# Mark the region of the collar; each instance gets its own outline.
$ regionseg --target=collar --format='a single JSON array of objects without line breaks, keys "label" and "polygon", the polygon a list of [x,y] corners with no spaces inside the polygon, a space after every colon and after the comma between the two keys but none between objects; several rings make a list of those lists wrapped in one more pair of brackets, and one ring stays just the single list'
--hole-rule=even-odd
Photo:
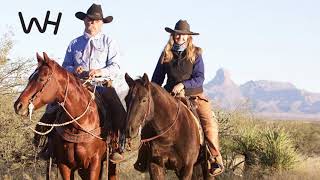
[{"label": "collar", "polygon": [[90,39],[100,39],[103,34],[101,33],[103,32],[100,32],[94,36],[92,36],[86,32],[83,33],[84,38],[89,40]]},{"label": "collar", "polygon": [[172,47],[172,50],[178,52],[183,52],[186,48],[186,43],[180,44],[179,44],[174,43]]}]

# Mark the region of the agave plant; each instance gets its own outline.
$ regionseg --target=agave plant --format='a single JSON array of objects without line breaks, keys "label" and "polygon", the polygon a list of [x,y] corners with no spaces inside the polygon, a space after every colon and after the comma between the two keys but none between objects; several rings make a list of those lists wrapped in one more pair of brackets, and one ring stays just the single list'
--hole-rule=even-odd
[{"label": "agave plant", "polygon": [[284,129],[278,128],[267,128],[261,133],[263,140],[263,145],[262,150],[260,154],[261,163],[263,166],[271,168],[277,170],[287,170],[292,168],[297,161],[298,154],[297,153],[294,147],[294,145],[289,135],[285,131]]}]

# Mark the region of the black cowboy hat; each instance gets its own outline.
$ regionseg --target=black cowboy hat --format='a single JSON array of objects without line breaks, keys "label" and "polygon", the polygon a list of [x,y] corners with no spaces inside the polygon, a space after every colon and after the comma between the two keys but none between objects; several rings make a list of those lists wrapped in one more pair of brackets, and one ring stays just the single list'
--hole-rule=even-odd
[{"label": "black cowboy hat", "polygon": [[77,12],[75,15],[78,19],[83,20],[84,20],[85,17],[89,17],[90,19],[97,20],[103,20],[104,23],[108,23],[112,22],[113,18],[112,16],[103,17],[102,8],[101,10],[101,5],[93,4],[92,4],[90,8],[87,11],[87,13],[81,12]]},{"label": "black cowboy hat", "polygon": [[190,26],[186,20],[179,20],[176,24],[174,29],[172,29],[168,27],[165,28],[166,31],[170,33],[186,34],[187,35],[199,35],[199,33],[197,33],[190,31]]}]

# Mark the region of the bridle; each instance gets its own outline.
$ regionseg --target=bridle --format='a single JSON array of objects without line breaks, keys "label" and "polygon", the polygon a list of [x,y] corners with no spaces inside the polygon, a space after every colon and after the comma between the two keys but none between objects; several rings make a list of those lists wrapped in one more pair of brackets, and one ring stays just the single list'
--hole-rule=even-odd
[{"label": "bridle", "polygon": [[179,101],[177,106],[177,110],[174,121],[173,122],[168,128],[161,133],[159,133],[159,134],[155,136],[150,138],[142,139],[140,141],[142,144],[156,139],[162,136],[168,132],[175,124],[177,122],[178,116],[180,109],[180,101]]},{"label": "bridle", "polygon": [[[141,139],[140,142],[141,143],[140,146],[140,148],[143,143],[149,142],[158,138],[162,136],[168,132],[175,124],[177,122],[178,116],[180,109],[180,101],[178,101],[177,108],[177,110],[173,123],[169,126],[164,131],[153,137],[144,139]],[[144,117],[142,122],[145,122],[146,118],[151,114],[151,102],[150,104],[151,100],[151,96],[149,92],[148,95],[148,103],[147,107],[148,111],[145,112]],[[133,102],[131,99],[131,101],[128,108],[128,114],[130,114],[132,103]],[[133,89],[135,88],[134,86]],[[128,116],[127,117],[128,119]]]},{"label": "bridle", "polygon": [[[39,132],[33,129],[30,129],[37,133],[41,135],[45,135],[49,133],[53,130],[54,127],[58,127],[65,126],[74,122],[85,132],[99,139],[104,139],[96,135],[82,127],[80,123],[77,122],[77,119],[78,120],[84,116],[87,112],[89,108],[95,97],[94,98],[95,89],[96,91],[96,87],[95,85],[94,91],[91,95],[91,97],[84,112],[76,118],[72,116],[68,110],[66,109],[65,104],[68,95],[69,85],[69,74],[70,73],[66,72],[67,76],[67,83],[64,98],[62,102],[58,102],[59,105],[63,108],[66,113],[71,119],[70,121],[64,123],[58,124],[51,124],[45,123],[38,121],[37,124],[39,125],[46,126],[50,126],[51,128],[47,131],[44,133]],[[50,80],[52,79],[53,73],[51,73],[49,77],[46,81],[41,89],[33,95],[33,97],[29,100],[29,104],[28,106],[30,119],[31,121],[32,112],[34,107],[33,102],[39,93],[43,92],[44,89]],[[38,70],[37,68],[35,72]]]},{"label": "bridle", "polygon": [[[28,110],[29,108],[29,114],[33,114],[32,113],[32,109],[33,111],[34,106],[33,102],[37,96],[41,93],[42,93],[45,88],[46,87],[47,87],[48,82],[52,79],[53,73],[51,73],[46,81],[43,85],[41,89],[35,93],[29,101]],[[40,69],[38,67],[31,76],[31,77],[35,75],[34,74]],[[30,112],[31,110],[31,113]]]}]

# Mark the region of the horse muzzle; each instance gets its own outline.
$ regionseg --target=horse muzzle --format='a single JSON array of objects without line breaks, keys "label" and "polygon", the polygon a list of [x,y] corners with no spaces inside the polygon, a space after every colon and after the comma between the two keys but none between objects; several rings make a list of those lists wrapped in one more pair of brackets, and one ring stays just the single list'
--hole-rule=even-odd
[{"label": "horse muzzle", "polygon": [[28,110],[27,105],[24,105],[21,101],[17,100],[14,104],[15,113],[22,116],[27,116],[28,114]]}]

